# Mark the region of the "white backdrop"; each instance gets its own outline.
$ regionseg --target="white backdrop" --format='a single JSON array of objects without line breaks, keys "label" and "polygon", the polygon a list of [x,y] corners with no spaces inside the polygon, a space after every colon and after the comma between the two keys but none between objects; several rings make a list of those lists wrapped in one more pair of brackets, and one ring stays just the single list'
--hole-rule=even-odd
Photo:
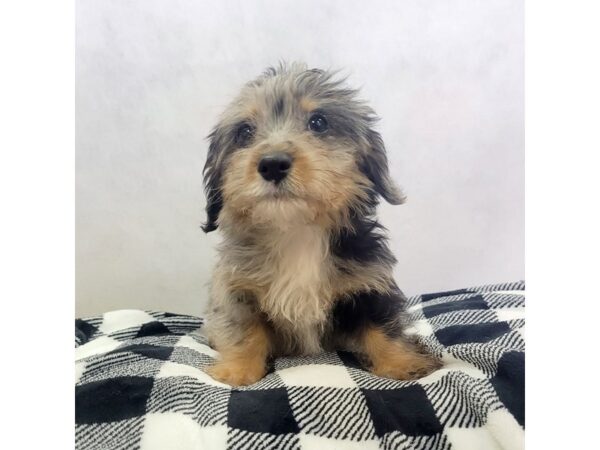
[{"label": "white backdrop", "polygon": [[200,315],[207,296],[206,286],[214,259],[218,232],[206,235],[198,228],[205,216],[201,174],[207,147],[205,138],[220,112],[243,83],[281,59],[304,61],[315,67],[344,69],[383,119],[379,127],[388,148],[392,174],[409,198],[405,206],[380,206],[381,221],[390,229],[392,247],[398,259],[396,279],[407,295],[524,278],[523,4],[518,0],[477,0],[323,1],[78,0],[77,6],[76,69],[76,299],[78,317],[121,308],[157,309]]}]

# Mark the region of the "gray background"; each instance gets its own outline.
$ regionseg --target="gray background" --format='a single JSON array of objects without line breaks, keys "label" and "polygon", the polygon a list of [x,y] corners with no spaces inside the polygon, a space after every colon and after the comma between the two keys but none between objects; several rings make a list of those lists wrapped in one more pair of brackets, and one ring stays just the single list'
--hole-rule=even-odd
[{"label": "gray background", "polygon": [[379,128],[387,145],[393,176],[409,196],[405,206],[380,206],[381,221],[390,229],[391,245],[399,261],[396,270],[397,282],[409,294],[524,278],[523,2],[506,0],[301,1],[79,0],[76,5],[76,315],[84,316],[122,308],[156,309],[201,315],[219,233],[203,234],[198,226],[205,219],[201,174],[207,147],[205,138],[220,112],[243,83],[280,60],[302,60],[315,67],[343,69],[382,118]]}]

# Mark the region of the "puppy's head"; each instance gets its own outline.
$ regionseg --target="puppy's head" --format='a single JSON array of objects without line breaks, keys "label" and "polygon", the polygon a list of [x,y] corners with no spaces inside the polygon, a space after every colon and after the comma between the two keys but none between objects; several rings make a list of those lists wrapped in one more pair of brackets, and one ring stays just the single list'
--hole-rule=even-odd
[{"label": "puppy's head", "polygon": [[392,204],[400,204],[404,199],[389,177],[384,145],[380,135],[372,127],[377,119],[372,109],[356,98],[357,91],[347,88],[330,73],[294,64],[269,70],[243,88],[240,94],[227,109],[209,137],[210,145],[204,173],[207,198],[207,221],[203,228],[207,232],[216,229],[218,224],[238,225],[246,227],[284,227],[300,223],[310,223],[331,226],[339,225],[354,211],[374,207],[379,195]]}]

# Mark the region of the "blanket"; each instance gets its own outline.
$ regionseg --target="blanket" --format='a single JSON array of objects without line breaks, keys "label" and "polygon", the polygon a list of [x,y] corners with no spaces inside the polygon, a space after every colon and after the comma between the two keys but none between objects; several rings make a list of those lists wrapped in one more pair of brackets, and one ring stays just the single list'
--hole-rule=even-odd
[{"label": "blanket", "polygon": [[82,450],[103,449],[179,450],[196,449],[362,449],[407,449],[440,450],[522,449],[524,445],[524,282],[518,282],[409,297],[408,308],[412,324],[408,331],[423,345],[444,362],[442,368],[417,381],[397,381],[372,375],[362,367],[355,355],[342,351],[307,357],[285,357],[276,359],[266,377],[254,385],[234,388],[214,380],[203,371],[219,356],[202,334],[203,318],[157,311],[124,310],[109,312],[97,317],[77,319],[75,323],[76,387],[76,448]]}]

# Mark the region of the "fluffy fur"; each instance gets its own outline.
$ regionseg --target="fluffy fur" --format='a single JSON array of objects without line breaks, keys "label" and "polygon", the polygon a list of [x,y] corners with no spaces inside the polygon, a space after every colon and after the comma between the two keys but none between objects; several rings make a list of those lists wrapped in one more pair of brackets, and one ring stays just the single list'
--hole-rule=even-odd
[{"label": "fluffy fur", "polygon": [[[204,174],[207,199],[205,232],[221,229],[224,239],[220,247],[220,258],[213,276],[207,324],[209,337],[221,354],[221,359],[210,371],[214,377],[231,385],[252,384],[265,375],[269,357],[286,354],[312,354],[328,349],[348,349],[363,355],[374,373],[398,379],[409,379],[428,373],[438,365],[434,359],[420,352],[403,337],[404,322],[402,313],[405,299],[393,280],[392,271],[395,260],[387,245],[383,227],[375,220],[375,210],[380,196],[392,204],[401,204],[404,198],[389,176],[386,153],[381,136],[374,129],[376,114],[332,73],[293,64],[269,69],[260,77],[246,85],[227,109],[210,135],[210,145]],[[280,183],[266,181],[256,169],[261,158],[274,152],[285,153],[292,158],[292,167]],[[329,125],[325,131],[316,132],[307,125],[318,115]]]}]

